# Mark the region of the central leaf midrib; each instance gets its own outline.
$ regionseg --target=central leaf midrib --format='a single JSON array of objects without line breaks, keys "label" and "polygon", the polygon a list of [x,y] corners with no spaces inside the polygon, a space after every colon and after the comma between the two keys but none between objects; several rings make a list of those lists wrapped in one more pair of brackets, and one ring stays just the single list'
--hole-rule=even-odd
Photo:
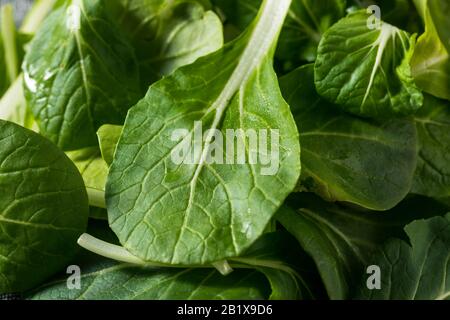
[{"label": "central leaf midrib", "polygon": [[237,66],[218,97],[211,106],[209,110],[216,110],[216,114],[208,136],[206,137],[199,163],[196,169],[190,184],[190,193],[186,213],[183,218],[183,223],[175,243],[172,255],[172,264],[176,257],[177,249],[187,225],[188,218],[191,211],[195,193],[198,178],[205,164],[206,157],[210,148],[210,144],[208,144],[212,137],[213,131],[218,128],[227,107],[233,97],[239,89],[251,76],[254,70],[260,66],[278,35],[284,22],[290,6],[291,0],[266,0],[263,4],[260,17],[250,36],[249,40],[240,58]]}]

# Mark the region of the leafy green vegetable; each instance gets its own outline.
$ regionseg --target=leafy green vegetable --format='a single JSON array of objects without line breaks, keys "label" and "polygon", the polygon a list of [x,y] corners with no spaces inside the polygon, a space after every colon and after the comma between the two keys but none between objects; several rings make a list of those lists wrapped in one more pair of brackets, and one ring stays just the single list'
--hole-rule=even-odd
[{"label": "leafy green vegetable", "polygon": [[84,273],[81,290],[67,290],[66,280],[52,284],[27,297],[34,300],[49,300],[53,299],[64,300],[158,300],[184,300],[188,299],[195,300],[223,300],[250,299],[259,300],[268,298],[269,284],[262,274],[254,270],[250,271],[242,270],[236,271],[225,278],[215,270],[194,269],[162,270],[143,269],[126,264],[119,264],[103,268],[96,272]]},{"label": "leafy green vegetable", "polygon": [[423,0],[414,0],[424,20],[425,26],[425,33],[419,37],[416,49],[414,52],[411,63],[413,75],[418,86],[425,91],[440,98],[450,100],[450,41],[450,37],[448,33],[450,28],[448,17],[450,13],[450,8],[447,1],[437,0],[433,1]]},{"label": "leafy green vegetable", "polygon": [[171,73],[179,67],[190,64],[198,58],[213,52],[221,48],[223,44],[223,26],[218,16],[207,8],[205,1],[181,0],[168,1],[154,0],[121,0],[108,2],[119,24],[126,33],[135,48],[139,63],[144,89],[148,89],[148,85]]},{"label": "leafy green vegetable", "polygon": [[26,97],[39,125],[41,134],[47,137],[64,150],[74,150],[97,145],[96,131],[103,124],[122,124],[127,111],[139,98],[139,80],[137,64],[133,49],[109,17],[103,1],[72,0],[52,14],[45,22],[32,42],[23,67]]},{"label": "leafy green vegetable", "polygon": [[296,70],[280,80],[282,91],[287,101],[290,105],[299,129],[302,146],[302,165],[301,190],[313,191],[329,201],[345,201],[376,210],[386,210],[395,206],[409,193],[416,166],[416,135],[413,121],[393,120],[380,124],[348,115],[320,97],[315,91],[314,84],[313,65],[307,65]]},{"label": "leafy green vegetable", "polygon": [[318,49],[318,55],[315,67],[315,80],[318,93],[329,101],[334,103],[347,112],[366,117],[383,118],[413,114],[422,106],[423,100],[422,94],[415,84],[411,73],[410,62],[414,51],[415,37],[410,35],[394,26],[380,21],[380,28],[369,29],[368,24],[370,15],[363,11],[359,11],[351,14],[334,25],[324,34]]},{"label": "leafy green vegetable", "polygon": [[[290,0],[267,0],[255,22],[244,35],[221,50],[177,71],[173,74],[152,86],[143,100],[130,110],[115,155],[108,180],[106,192],[109,221],[124,247],[133,254],[144,260],[176,264],[206,264],[239,255],[260,236],[276,211],[295,186],[300,173],[300,152],[297,128],[287,105],[279,92],[277,79],[272,67],[272,55],[276,40],[289,7]],[[196,121],[200,121],[205,130],[216,129],[225,135],[227,129],[254,129],[277,130],[279,137],[279,154],[274,154],[274,148],[270,151],[272,160],[278,163],[278,171],[265,173],[271,169],[261,163],[239,165],[235,155],[229,158],[235,165],[223,165],[206,161],[213,147],[210,130],[201,146],[201,150],[194,148],[193,164],[174,164],[171,155],[179,149],[180,141],[170,141],[174,130],[186,129],[188,133],[196,130]],[[192,148],[183,141],[181,146],[188,146],[188,153]],[[247,160],[251,150],[245,150]]]},{"label": "leafy green vegetable", "polygon": [[426,95],[423,109],[417,114],[415,118],[418,134],[418,163],[412,189],[413,193],[425,195],[436,198],[441,198],[450,197],[450,102],[442,100]]},{"label": "leafy green vegetable", "polygon": [[450,296],[450,283],[449,279],[450,269],[449,259],[450,247],[450,213],[445,217],[436,217],[426,220],[419,220],[408,225],[405,230],[409,237],[411,245],[403,241],[397,239],[389,240],[371,262],[381,268],[381,290],[368,290],[364,280],[357,297],[362,299],[431,300],[448,300]]},{"label": "leafy green vegetable", "polygon": [[112,164],[114,156],[115,151],[119,140],[122,133],[123,128],[122,126],[104,125],[99,129],[97,133],[102,157],[109,167]]},{"label": "leafy green vegetable", "polygon": [[363,271],[369,264],[371,256],[385,240],[393,236],[401,237],[402,226],[414,219],[426,217],[422,210],[428,210],[436,215],[445,213],[444,208],[436,203],[422,198],[414,198],[404,202],[399,207],[383,216],[373,212],[362,211],[324,203],[313,196],[305,194],[300,194],[291,198],[289,203],[295,210],[285,207],[278,213],[277,217],[284,227],[296,237],[306,252],[314,259],[331,299],[348,299],[354,294],[353,290],[358,282]]},{"label": "leafy green vegetable", "polygon": [[86,190],[87,190],[89,198],[89,204],[96,207],[105,208],[105,202],[104,195],[107,177],[109,172],[107,163],[102,159],[100,151],[98,147],[91,147],[75,151],[69,152],[67,154],[77,167],[83,178]]},{"label": "leafy green vegetable", "polygon": [[[83,287],[79,290],[67,290],[66,280],[54,281],[32,292],[28,295],[30,299],[168,299],[277,299],[312,298],[311,294],[319,294],[316,288],[305,287],[311,284],[311,279],[315,279],[315,270],[307,258],[300,255],[301,251],[293,241],[292,237],[284,233],[279,232],[265,235],[241,257],[234,262],[237,269],[227,277],[223,277],[216,271],[203,268],[197,269],[159,269],[134,266],[108,261],[96,256],[83,254],[79,256],[77,264],[81,266],[85,272],[82,279]],[[97,226],[92,232],[104,238],[114,239],[103,230]],[[294,266],[279,259],[284,259],[298,265]],[[301,279],[297,277],[308,275],[309,279]],[[291,248],[297,248],[294,252]],[[300,262],[302,267],[298,267]]]},{"label": "leafy green vegetable", "polygon": [[[445,0],[36,0],[17,28],[11,4],[0,8],[0,295],[13,293],[29,299],[302,299],[450,299],[448,269],[450,205],[450,3]],[[70,273],[69,264],[79,266],[81,274]]]},{"label": "leafy green vegetable", "polygon": [[274,300],[292,299],[296,297],[300,299],[320,299],[323,295],[323,289],[317,274],[317,270],[313,262],[295,242],[296,239],[284,232],[279,231],[265,234],[252,245],[249,250],[243,253],[242,257],[230,259],[230,263],[246,264],[254,267],[265,275],[271,284],[272,293],[270,298]]},{"label": "leafy green vegetable", "polygon": [[[350,7],[347,11],[356,11],[362,9],[369,10],[370,6],[377,5],[380,10],[379,12],[382,20],[387,22],[387,23],[395,25],[410,32],[415,32],[419,31],[421,27],[420,23],[420,19],[412,1],[408,0],[354,0],[349,3],[354,3],[354,6]],[[372,11],[374,14],[378,12]]]},{"label": "leafy green vegetable", "polygon": [[83,182],[76,168],[64,154],[48,141],[40,136],[15,124],[0,120],[0,190],[0,229],[0,292],[19,292],[33,288],[65,266],[76,253],[76,238],[85,231],[88,213],[88,204]]},{"label": "leafy green vegetable", "polygon": [[[316,57],[318,44],[324,32],[336,22],[344,16],[346,0],[321,0],[320,2],[312,0],[304,0],[302,1],[294,0],[290,8],[282,31],[277,49],[276,57],[282,61],[286,61],[295,66],[300,65],[301,61],[314,61]],[[233,23],[241,29],[245,29],[251,22],[257,14],[258,9],[263,0],[238,1],[240,0],[216,0],[215,4],[223,10],[229,22]]]},{"label": "leafy green vegetable", "polygon": [[448,16],[450,13],[450,4],[446,1],[440,0],[430,1],[428,3],[430,13],[433,19],[434,24],[437,32],[443,44],[446,48],[448,53],[450,52],[450,22]]}]

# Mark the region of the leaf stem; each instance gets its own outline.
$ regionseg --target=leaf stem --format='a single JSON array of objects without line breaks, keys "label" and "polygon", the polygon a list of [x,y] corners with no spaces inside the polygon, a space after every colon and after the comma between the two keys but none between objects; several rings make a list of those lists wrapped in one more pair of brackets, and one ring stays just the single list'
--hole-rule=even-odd
[{"label": "leaf stem", "polygon": [[[145,261],[133,255],[123,247],[109,243],[94,237],[86,233],[80,236],[77,242],[82,247],[87,250],[104,257],[118,261],[136,265],[145,267],[164,268],[187,268],[191,267],[200,268],[215,268],[223,275],[229,275],[233,270],[226,260],[214,263],[211,265],[185,266],[181,265],[174,265]],[[239,266],[243,268],[248,268],[244,266]]]},{"label": "leaf stem", "polygon": [[115,260],[127,263],[141,265],[151,265],[129,253],[127,250],[120,246],[114,245],[98,239],[90,235],[85,233],[78,238],[78,244],[85,249],[102,256]]},{"label": "leaf stem", "polygon": [[17,50],[16,35],[16,29],[14,19],[14,10],[11,4],[9,4],[1,7],[0,14],[1,27],[0,28],[1,32],[1,36],[4,44],[5,58],[7,74],[9,79],[9,83],[13,83],[16,79],[18,75],[19,71],[19,66]]}]

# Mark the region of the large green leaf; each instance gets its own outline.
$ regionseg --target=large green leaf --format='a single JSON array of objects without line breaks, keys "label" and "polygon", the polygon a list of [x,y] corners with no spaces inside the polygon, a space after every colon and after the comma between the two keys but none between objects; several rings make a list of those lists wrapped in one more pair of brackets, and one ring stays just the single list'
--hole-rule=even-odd
[{"label": "large green leaf", "polygon": [[360,280],[361,275],[369,265],[371,255],[384,241],[393,236],[403,237],[402,229],[405,224],[415,219],[440,214],[444,214],[446,209],[437,203],[422,197],[409,199],[390,212],[383,215],[368,211],[353,209],[326,203],[315,197],[305,194],[299,194],[290,198],[288,203],[295,211],[284,207],[279,213],[277,217],[284,227],[296,237],[303,248],[314,260],[327,290],[330,299],[348,299],[354,294],[355,286]]},{"label": "large green leaf", "polygon": [[[315,277],[315,268],[310,266],[309,258],[298,254],[302,252],[290,235],[279,232],[266,235],[261,239],[237,261],[233,262],[236,269],[229,275],[225,277],[215,270],[206,268],[192,269],[171,269],[165,268],[153,269],[116,263],[91,254],[82,253],[78,258],[77,263],[83,271],[80,290],[68,290],[65,279],[52,282],[34,291],[28,295],[29,299],[158,299],[281,299],[312,298],[312,292],[316,293],[321,286],[307,287]],[[109,235],[106,228],[102,228],[94,225],[89,231],[95,235],[114,242],[114,238]],[[296,266],[289,264],[293,262]]]},{"label": "large green leaf", "polygon": [[65,150],[74,150],[97,145],[96,131],[103,124],[122,124],[128,110],[140,96],[138,68],[133,49],[109,17],[102,0],[72,0],[49,16],[33,40],[25,59],[24,68],[25,89],[27,100],[37,120],[42,134]]},{"label": "large green leaf", "polygon": [[450,14],[450,2],[443,0],[436,0],[432,1],[427,2],[429,10],[433,20],[434,25],[439,36],[441,41],[446,48],[448,53],[450,50],[450,21],[448,18]]},{"label": "large green leaf", "polygon": [[[244,35],[216,53],[200,59],[194,64],[184,67],[150,87],[146,97],[130,110],[111,168],[106,191],[109,221],[124,247],[133,254],[144,260],[176,264],[204,264],[239,255],[261,235],[274,214],[295,186],[300,173],[300,151],[297,129],[288,106],[281,96],[276,75],[272,67],[273,53],[277,38],[291,0],[266,0],[254,24]],[[238,139],[242,145],[241,152],[229,152],[225,162],[220,164],[222,146],[212,143],[212,130],[204,136],[206,143],[198,143],[193,149],[188,140],[200,129],[217,129],[225,137],[227,130],[263,130],[273,137],[267,149],[250,146],[247,138]],[[173,154],[192,152],[192,164],[175,164]],[[186,137],[180,141],[173,141],[173,132],[181,129],[186,130]],[[270,160],[272,168],[260,161],[251,165],[250,152],[252,160],[266,158]],[[245,154],[244,164],[239,164],[238,153]],[[215,149],[217,153],[213,162],[209,156]],[[237,139],[231,138],[230,145]]]},{"label": "large green leaf", "polygon": [[378,254],[370,260],[370,264],[379,265],[381,272],[381,290],[368,290],[365,279],[361,284],[360,290],[356,297],[360,299],[373,299],[380,300],[384,299],[407,300],[450,300],[450,266],[449,262],[450,254],[450,213],[445,217],[437,217],[426,220],[416,221],[407,226],[405,230],[409,237],[410,243],[396,239],[387,241]]},{"label": "large green leaf", "polygon": [[417,6],[425,22],[425,33],[420,36],[413,55],[411,63],[413,75],[418,86],[425,91],[431,94],[444,99],[450,100],[450,58],[449,54],[450,50],[450,38],[448,34],[450,27],[450,23],[448,17],[450,14],[450,7],[447,0],[436,0],[432,1],[424,0],[415,0]]},{"label": "large green leaf", "polygon": [[88,213],[88,201],[81,176],[70,160],[50,142],[36,134],[15,124],[0,120],[0,183],[0,293],[20,292],[34,287],[65,266],[75,254],[77,248],[76,241],[80,234],[85,231]]},{"label": "large green leaf", "polygon": [[368,10],[369,6],[375,5],[380,8],[380,15],[382,20],[398,27],[409,31],[416,32],[420,29],[420,18],[411,0],[353,0],[347,1],[348,5],[353,4],[348,10],[353,11],[363,9]]},{"label": "large green leaf", "polygon": [[142,85],[147,89],[148,85],[171,73],[179,67],[192,63],[198,58],[213,52],[221,48],[223,44],[223,27],[219,17],[208,9],[206,1],[190,0],[176,0],[172,1],[162,0],[122,0],[108,2],[117,18],[119,24],[126,33],[135,47],[140,66],[140,70],[143,81]]},{"label": "large green leaf", "polygon": [[349,15],[331,27],[324,35],[319,46],[315,69],[315,80],[318,93],[331,102],[335,103],[348,112],[362,116],[380,118],[412,114],[422,106],[423,98],[421,91],[417,88],[411,75],[410,60],[414,51],[415,37],[389,24],[380,21],[380,28],[369,29],[368,24],[370,15],[364,11],[358,11]]},{"label": "large green leaf", "polygon": [[299,129],[302,146],[302,166],[301,189],[315,192],[329,201],[345,201],[376,210],[386,210],[392,208],[402,200],[410,190],[416,166],[416,135],[413,121],[406,120],[391,120],[382,124],[348,115],[320,97],[315,91],[314,84],[313,65],[306,65],[281,78],[280,83],[284,96],[290,105]]},{"label": "large green leaf", "polygon": [[267,278],[271,284],[272,292],[270,298],[274,300],[281,300],[297,298],[300,299],[320,299],[324,296],[323,287],[314,264],[310,257],[298,246],[294,237],[285,232],[279,231],[265,234],[252,245],[242,256],[230,259],[230,264],[242,264],[252,266],[263,273]]},{"label": "large green leaf", "polygon": [[441,100],[426,94],[424,106],[416,116],[415,118],[418,134],[418,162],[413,185],[411,192],[437,198],[441,198],[450,197],[450,105],[449,101]]},{"label": "large green leaf", "polygon": [[[324,32],[336,22],[345,15],[346,0],[323,0],[319,1],[311,0],[293,0],[281,34],[277,49],[276,58],[287,61],[294,65],[298,65],[303,61],[314,61],[316,57],[318,44]],[[245,1],[235,0],[217,0],[213,2],[223,10],[227,18],[227,21],[235,25],[242,30],[249,25],[256,15],[262,0],[249,0]]]},{"label": "large green leaf", "polygon": [[173,300],[214,300],[254,299],[259,300],[267,298],[269,286],[263,275],[255,270],[249,271],[242,270],[225,277],[215,270],[193,269],[163,270],[155,270],[136,267],[126,264],[119,264],[103,268],[96,272],[84,273],[81,279],[82,286],[80,290],[68,290],[66,280],[55,283],[29,296],[29,299],[38,300],[50,300],[54,299],[63,300]]}]

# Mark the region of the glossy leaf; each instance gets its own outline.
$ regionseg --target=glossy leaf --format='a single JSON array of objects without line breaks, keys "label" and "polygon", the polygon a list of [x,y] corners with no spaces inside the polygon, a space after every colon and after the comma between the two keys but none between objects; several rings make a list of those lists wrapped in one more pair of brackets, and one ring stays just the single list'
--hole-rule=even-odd
[{"label": "glossy leaf", "polygon": [[442,0],[428,1],[427,4],[429,8],[436,30],[439,35],[441,41],[446,48],[448,53],[450,50],[450,22],[448,18],[450,11],[450,4],[447,2],[449,1]]},{"label": "glossy leaf", "polygon": [[[346,0],[323,0],[319,1],[309,0],[293,0],[281,34],[277,49],[276,57],[283,61],[287,61],[295,66],[299,65],[303,61],[314,61],[316,57],[318,44],[324,32],[336,22],[345,15]],[[227,18],[227,22],[231,22],[243,30],[249,25],[256,15],[262,0],[249,0],[245,1],[233,0],[216,0],[215,4],[224,11]]]},{"label": "glossy leaf", "polygon": [[357,115],[376,118],[386,118],[413,114],[422,106],[423,98],[421,91],[415,85],[410,66],[411,57],[414,51],[415,37],[391,25],[380,21],[380,27],[376,29],[376,24],[369,28],[370,15],[363,11],[359,11],[349,15],[331,27],[324,35],[319,46],[318,55],[315,66],[315,80],[318,93],[329,101],[336,104],[344,110]]},{"label": "glossy leaf", "polygon": [[13,122],[26,128],[38,131],[38,128],[33,115],[27,106],[26,100],[24,95],[23,84],[23,77],[21,74],[16,81],[11,85],[3,96],[0,100],[0,119],[3,120]]},{"label": "glossy leaf", "polygon": [[134,51],[109,16],[102,0],[72,0],[49,16],[33,40],[23,66],[26,98],[40,126],[40,132],[64,150],[74,150],[97,145],[96,131],[103,124],[121,124],[126,116],[127,111],[137,100],[140,94],[138,69]]},{"label": "glossy leaf", "polygon": [[[289,6],[290,0],[267,0],[264,5],[254,25],[240,38],[219,51],[177,71],[151,87],[145,98],[130,110],[111,168],[106,191],[109,219],[111,226],[126,249],[143,260],[176,264],[206,264],[239,255],[261,235],[278,208],[295,186],[300,172],[300,152],[297,129],[288,106],[281,96],[276,76],[272,67],[272,52]],[[268,135],[279,135],[279,144],[273,139],[265,154],[271,153],[269,166],[259,161],[254,165],[247,161],[243,164],[238,164],[237,153],[227,159],[234,164],[220,164],[220,154],[212,161],[205,161],[212,150],[211,131],[205,136],[206,143],[201,143],[194,149],[186,143],[190,133],[199,131],[199,120],[205,133],[207,129],[216,129],[226,136],[226,129],[259,130],[264,129]],[[172,156],[179,151],[181,145],[193,154],[193,164],[176,164]],[[173,138],[174,130],[187,130],[188,134],[181,142]],[[250,152],[264,158],[264,147],[260,151],[254,149],[242,151],[248,160]]]},{"label": "glossy leaf", "polygon": [[341,111],[335,106],[320,97],[316,92],[314,86],[313,66],[309,65],[300,68],[280,79],[280,83],[284,96],[290,105],[299,129],[302,146],[302,172],[300,189],[315,192],[328,201],[343,201],[353,203],[373,210],[387,210],[399,203],[410,191],[416,165],[416,134],[413,122],[408,120],[392,120],[381,124],[349,115]]},{"label": "glossy leaf", "polygon": [[418,86],[425,91],[440,98],[450,100],[450,58],[449,54],[450,50],[448,31],[450,27],[448,17],[450,13],[450,8],[446,0],[437,0],[433,1],[423,0],[416,0],[416,4],[423,17],[425,25],[425,33],[420,36],[411,62],[413,75]]},{"label": "glossy leaf", "polygon": [[270,282],[272,291],[270,299],[274,300],[309,299],[320,299],[324,297],[323,288],[321,282],[314,264],[310,257],[298,246],[294,237],[283,231],[279,231],[265,234],[259,239],[240,257],[230,259],[231,264],[242,264],[252,266],[263,273]]},{"label": "glossy leaf", "polygon": [[102,191],[104,191],[106,183],[106,179],[108,174],[108,167],[105,161],[102,159],[100,151],[97,147],[90,147],[92,148],[81,149],[81,150],[69,152],[67,153],[70,159],[74,162],[81,174],[84,180],[86,188],[90,188]]},{"label": "glossy leaf", "polygon": [[450,197],[450,102],[442,100],[426,95],[423,109],[417,114],[415,118],[418,134],[418,162],[413,185],[412,192],[436,198],[441,198]]},{"label": "glossy leaf", "polygon": [[179,67],[190,64],[199,58],[220,49],[223,45],[223,26],[218,16],[208,9],[207,1],[178,0],[172,1],[154,0],[108,1],[120,26],[126,33],[135,47],[140,67],[140,71],[144,86],[146,91],[150,84],[171,73]]},{"label": "glossy leaf", "polygon": [[284,227],[295,236],[303,248],[314,260],[327,290],[330,299],[347,299],[353,296],[356,284],[360,282],[360,277],[369,265],[371,254],[375,252],[384,241],[393,236],[403,237],[402,229],[405,224],[415,219],[441,214],[446,211],[439,204],[423,198],[413,198],[406,201],[397,208],[383,215],[369,211],[352,209],[337,205],[329,204],[322,202],[315,197],[305,194],[301,194],[291,197],[288,203],[295,211],[285,207],[278,213],[277,217]]},{"label": "glossy leaf", "polygon": [[[79,290],[68,290],[65,279],[52,282],[30,293],[27,298],[34,299],[145,299],[186,299],[192,300],[205,299],[278,299],[311,298],[312,290],[305,286],[315,275],[314,267],[309,263],[309,258],[298,255],[301,251],[293,239],[285,233],[278,232],[266,235],[262,238],[240,258],[232,263],[237,267],[231,274],[225,277],[219,274],[216,270],[204,268],[194,269],[152,269],[115,263],[84,252],[79,257],[77,263],[84,271],[81,282],[83,287]],[[114,239],[98,221],[90,227],[90,233],[108,240],[114,242]],[[302,273],[302,277],[307,276],[307,279],[300,279],[297,271]],[[302,263],[300,269],[298,263]],[[311,289],[317,291],[317,287]]]},{"label": "glossy leaf", "polygon": [[410,243],[396,239],[389,240],[370,261],[371,264],[379,266],[381,271],[381,290],[368,290],[365,280],[360,287],[360,291],[356,297],[360,299],[367,299],[382,300],[386,299],[399,300],[448,300],[450,296],[450,264],[448,263],[450,254],[450,213],[445,217],[437,217],[426,220],[419,220],[412,223],[405,228]]},{"label": "glossy leaf", "polygon": [[0,120],[0,139],[2,148],[0,150],[0,264],[0,293],[23,292],[41,283],[64,267],[74,256],[77,248],[76,239],[85,231],[88,214],[88,202],[82,179],[76,168],[68,158],[50,142],[35,133],[12,123]]},{"label": "glossy leaf", "polygon": [[56,283],[33,294],[28,298],[34,300],[48,300],[52,299],[65,300],[177,300],[223,300],[250,299],[259,300],[267,298],[268,285],[267,281],[262,274],[256,271],[237,271],[230,275],[225,277],[215,270],[207,269],[152,270],[135,267],[125,264],[120,264],[107,268],[103,268],[99,272],[87,273],[83,274],[81,290],[68,290],[66,280]]},{"label": "glossy leaf", "polygon": [[98,136],[101,153],[103,159],[107,164],[109,166],[112,164],[114,156],[115,151],[120,137],[122,133],[123,128],[122,126],[104,125],[98,130],[97,135]]}]

